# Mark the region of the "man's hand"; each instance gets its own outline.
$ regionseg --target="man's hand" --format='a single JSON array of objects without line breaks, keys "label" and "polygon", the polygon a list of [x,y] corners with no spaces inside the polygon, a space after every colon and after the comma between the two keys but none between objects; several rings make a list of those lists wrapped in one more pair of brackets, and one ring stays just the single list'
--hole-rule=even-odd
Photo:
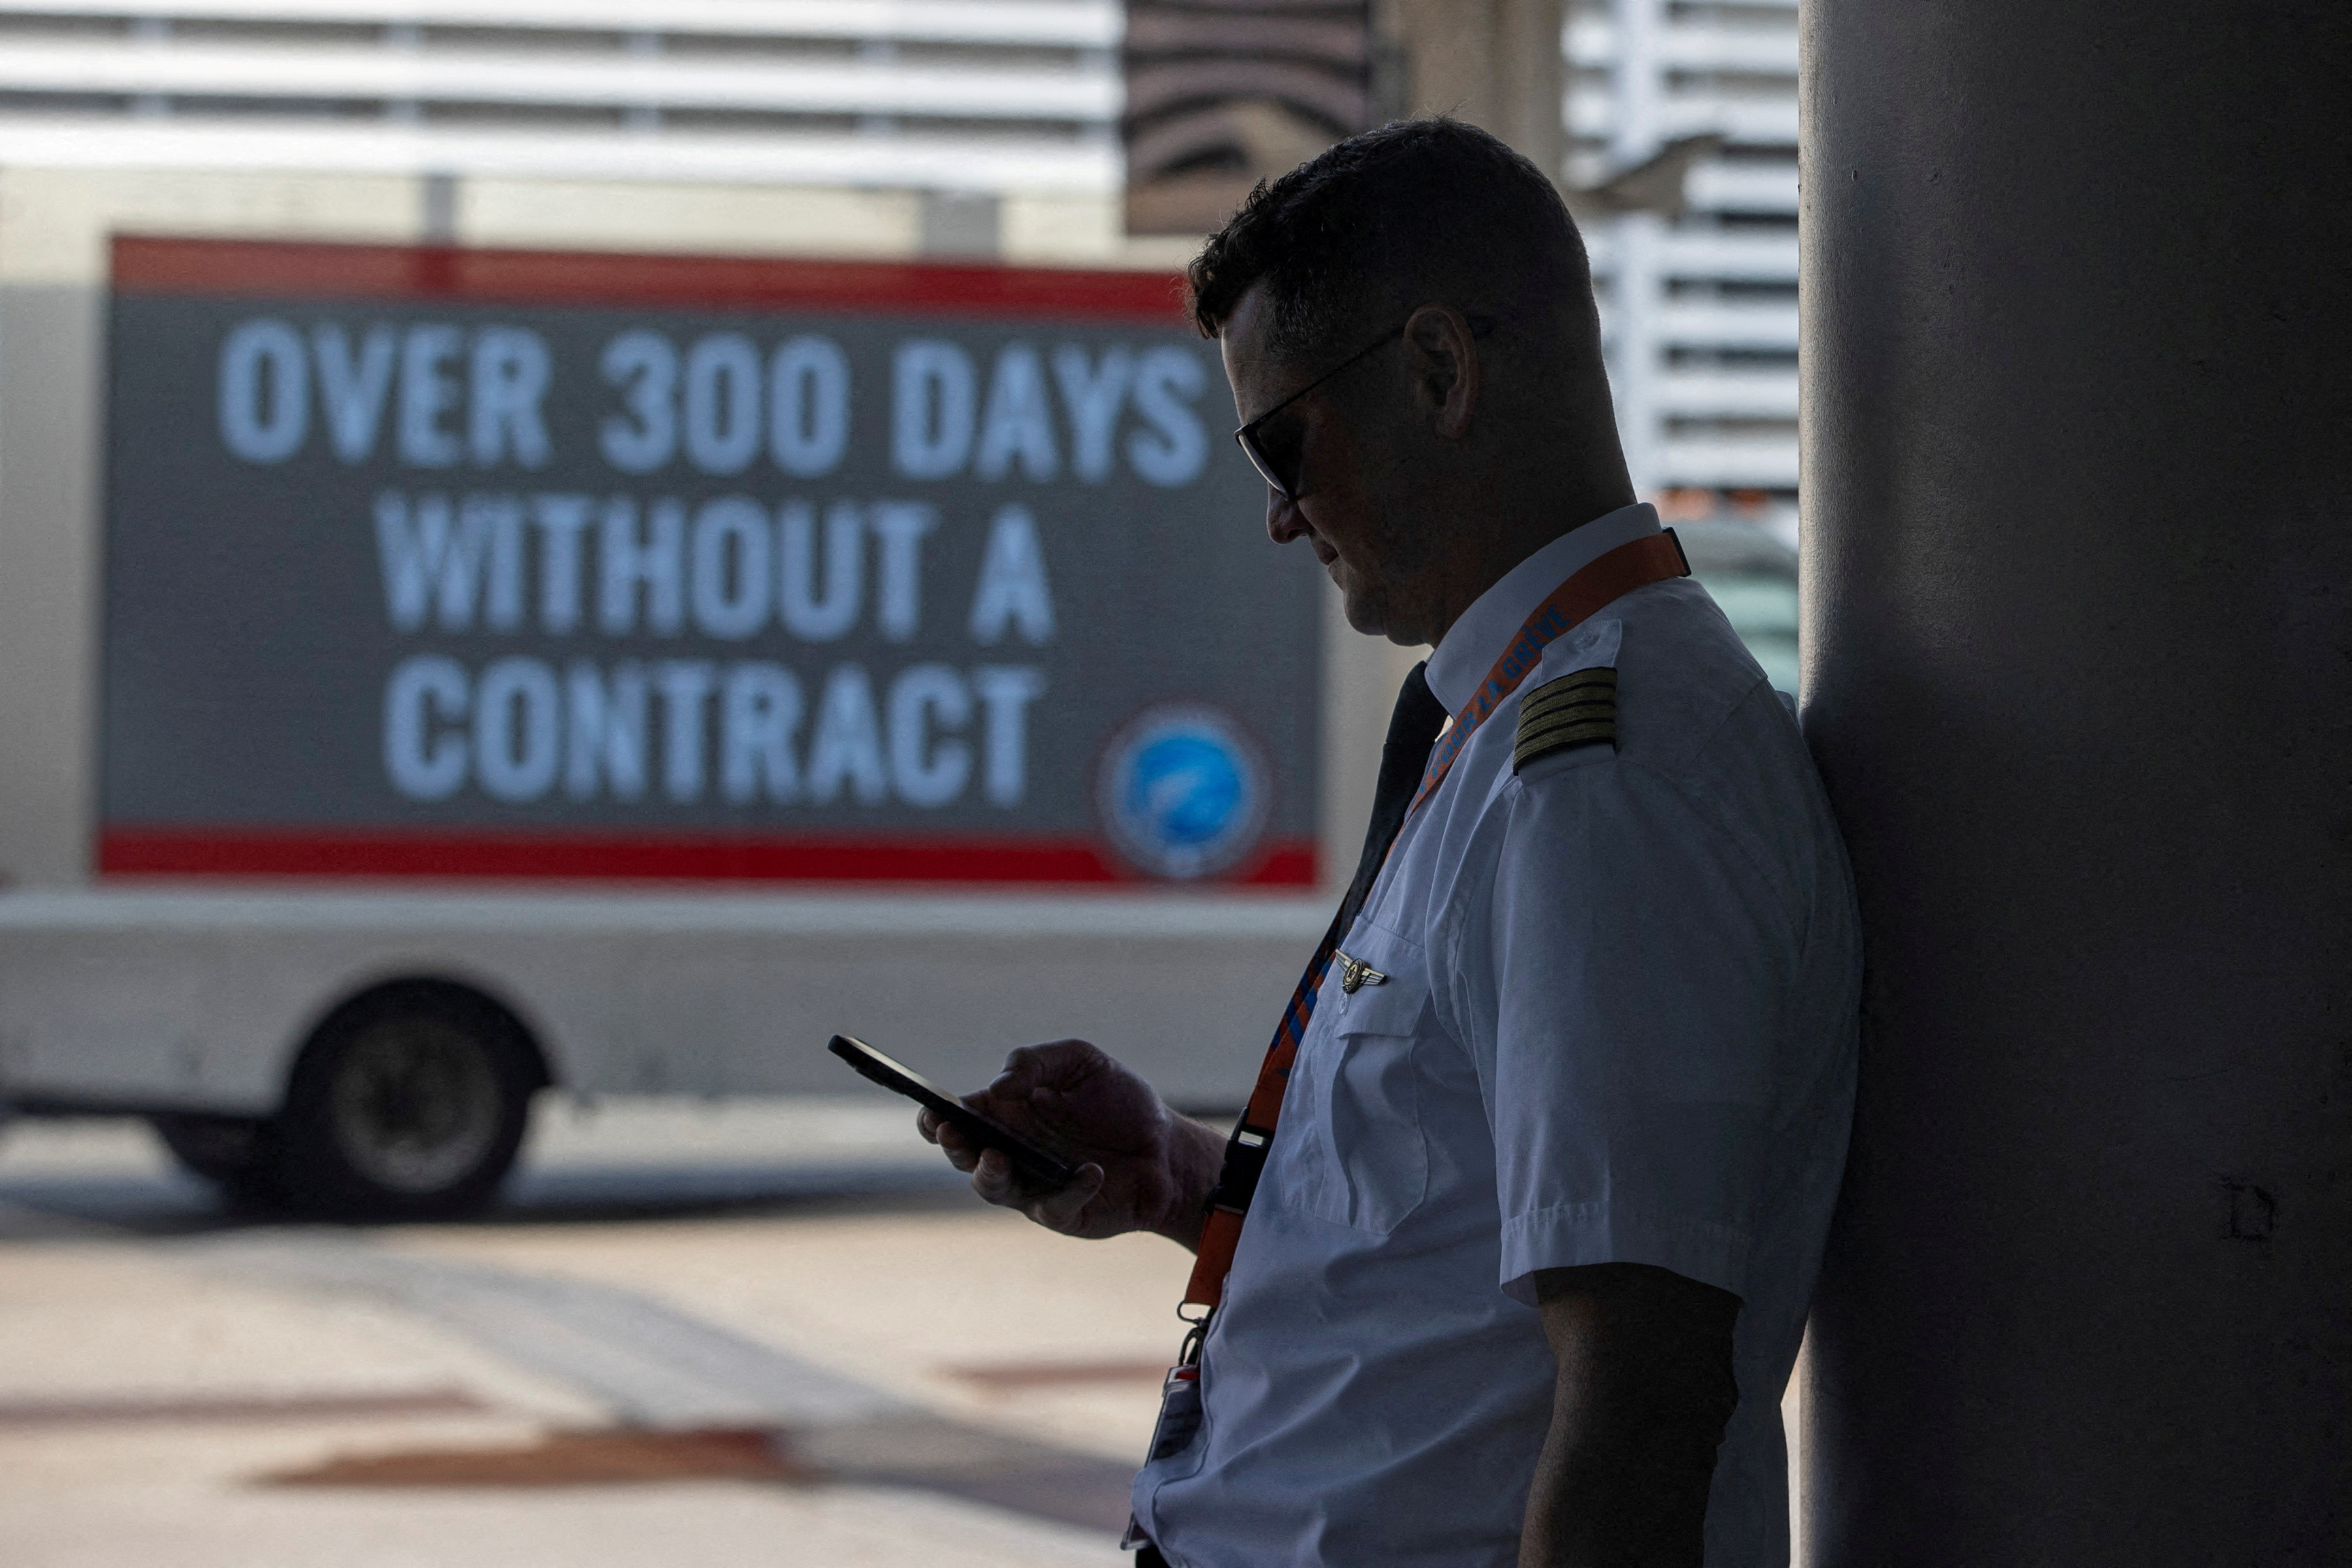
[{"label": "man's hand", "polygon": [[1558,1368],[1553,1420],[1530,1492],[1519,1558],[1520,1568],[1701,1568],[1706,1512],[1717,1451],[1738,1397],[1733,1365],[1733,1332],[1740,1299],[1659,1268],[1633,1263],[1542,1270],[1536,1277],[1539,1305]]},{"label": "man's hand", "polygon": [[958,1170],[971,1173],[974,1191],[991,1204],[1019,1208],[1034,1222],[1063,1234],[1095,1239],[1142,1229],[1160,1234],[1190,1248],[1197,1247],[1206,1199],[1216,1180],[1225,1141],[1211,1129],[1171,1111],[1148,1082],[1087,1041],[1066,1040],[1013,1050],[1003,1071],[985,1089],[964,1097],[964,1104],[1083,1161],[1071,1183],[1056,1193],[1041,1193],[1022,1186],[1003,1152],[979,1149],[928,1109],[918,1116],[919,1131],[943,1150]]}]

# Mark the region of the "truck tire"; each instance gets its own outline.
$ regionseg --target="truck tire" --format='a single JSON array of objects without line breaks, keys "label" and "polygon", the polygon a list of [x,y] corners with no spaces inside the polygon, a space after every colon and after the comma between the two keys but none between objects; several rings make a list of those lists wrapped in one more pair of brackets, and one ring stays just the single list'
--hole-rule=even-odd
[{"label": "truck tire", "polygon": [[176,1163],[190,1173],[227,1190],[247,1185],[266,1164],[266,1122],[260,1118],[191,1113],[163,1113],[148,1117],[151,1127]]},{"label": "truck tire", "polygon": [[360,1220],[437,1219],[478,1210],[491,1202],[520,1147],[532,1095],[545,1079],[536,1052],[512,1018],[488,1001],[462,988],[430,983],[401,983],[380,988],[341,1008],[323,1024],[303,1049],[268,1140],[271,1194],[287,1209],[313,1217]]}]

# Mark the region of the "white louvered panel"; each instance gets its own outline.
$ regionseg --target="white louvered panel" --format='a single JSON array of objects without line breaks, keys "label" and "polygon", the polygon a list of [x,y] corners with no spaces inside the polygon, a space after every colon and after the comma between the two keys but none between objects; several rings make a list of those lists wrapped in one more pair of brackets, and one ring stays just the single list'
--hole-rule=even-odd
[{"label": "white louvered panel", "polygon": [[892,63],[712,59],[510,50],[431,51],[368,47],[168,43],[140,47],[21,39],[0,50],[0,91],[294,100],[348,99],[589,108],[632,106],[752,111],[1102,121],[1118,113],[1119,84],[1106,72],[897,65]]},{"label": "white louvered panel", "polygon": [[[1796,485],[1797,56],[1796,6],[1755,1],[1717,8],[1663,0],[1573,0],[1563,43],[1571,67],[1567,99],[1574,171],[1587,182],[1636,166],[1682,137],[1717,135],[1727,146],[1690,169],[1678,214],[1635,213],[1586,226],[1603,303],[1604,336],[1629,464],[1642,490],[1779,491],[1782,518]],[[1752,516],[1757,503],[1749,497],[1734,509]],[[1691,497],[1675,501],[1690,517]]]},{"label": "white louvered panel", "polygon": [[1670,436],[1661,444],[1659,461],[1672,486],[1727,489],[1794,490],[1798,485],[1797,446],[1792,434],[1787,436],[1678,437]]},{"label": "white louvered panel", "polygon": [[1751,303],[1718,300],[1689,301],[1670,298],[1658,310],[1658,333],[1664,342],[1675,347],[1794,353],[1798,343],[1798,312],[1794,302]]},{"label": "white louvered panel", "polygon": [[[1620,349],[1637,337],[1653,343],[1657,350],[1778,356],[1792,353],[1796,347],[1796,309],[1793,301],[1676,298],[1669,296],[1637,310],[1623,296],[1633,290],[1603,283],[1600,316],[1604,344]],[[1654,387],[1667,373],[1662,364],[1650,377]]]},{"label": "white louvered panel", "polygon": [[1794,284],[1797,276],[1798,245],[1794,232],[1755,234],[1734,231],[1693,231],[1671,234],[1664,247],[1663,268],[1668,276],[1676,279],[1707,279],[1730,281]]},{"label": "white louvered panel", "polygon": [[[1785,100],[1775,95],[1694,90],[1664,92],[1659,96],[1654,121],[1661,140],[1719,131],[1742,142],[1795,147],[1797,137],[1797,113],[1792,87]],[[1569,127],[1575,137],[1596,141],[1610,140],[1618,122],[1606,100],[1571,92],[1568,96]]]},{"label": "white louvered panel", "polygon": [[1798,173],[1792,156],[1785,163],[1706,163],[1693,169],[1685,190],[1692,205],[1701,210],[1779,214],[1793,217],[1798,210]]},{"label": "white louvered panel", "polygon": [[1116,0],[667,0],[656,10],[637,0],[0,0],[0,16],[506,28],[672,33],[836,40],[842,39],[1104,49],[1116,47],[1123,33],[1123,11]]},{"label": "white louvered panel", "polygon": [[1798,411],[1798,385],[1794,368],[1783,371],[1746,372],[1714,370],[1673,370],[1661,376],[1658,395],[1671,418],[1766,419],[1795,420]]},{"label": "white louvered panel", "polygon": [[[1798,68],[1798,44],[1794,8],[1790,9],[1785,25],[1673,25],[1660,29],[1656,45],[1658,56],[1666,66],[1681,71],[1794,77]],[[1568,58],[1572,64],[1586,68],[1607,68],[1614,60],[1618,29],[1605,17],[1579,18],[1567,29]]]},{"label": "white louvered panel", "polygon": [[641,133],[405,126],[367,121],[80,121],[0,114],[0,156],[24,165],[48,167],[255,168],[398,174],[422,169],[460,169],[483,176],[869,186],[981,192],[1014,190],[1109,196],[1119,189],[1122,164],[1116,145],[1028,138],[924,137],[919,135]]},{"label": "white louvered panel", "polygon": [[1115,54],[1125,22],[1118,0],[0,0],[0,163],[268,168],[917,187],[988,195],[1023,190],[1112,196],[1119,180],[1114,137],[1123,99]]},{"label": "white louvered panel", "polygon": [[1787,27],[1732,26],[1668,27],[1661,42],[1660,54],[1671,68],[1685,71],[1789,78],[1792,85],[1799,65],[1798,39],[1792,18]]},{"label": "white louvered panel", "polygon": [[[1661,241],[1660,272],[1670,280],[1706,280],[1794,285],[1799,249],[1794,233],[1753,234],[1738,231],[1685,230],[1669,232]],[[1607,278],[1613,268],[1617,250],[1609,224],[1598,223],[1586,226],[1587,246],[1595,277]]]}]

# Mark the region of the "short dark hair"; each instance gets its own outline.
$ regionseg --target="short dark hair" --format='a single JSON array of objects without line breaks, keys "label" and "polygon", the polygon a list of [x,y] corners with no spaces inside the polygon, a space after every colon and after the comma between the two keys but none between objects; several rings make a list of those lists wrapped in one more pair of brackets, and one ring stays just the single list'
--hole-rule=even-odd
[{"label": "short dark hair", "polygon": [[1434,301],[1521,320],[1567,310],[1569,320],[1590,321],[1593,312],[1590,265],[1581,239],[1555,185],[1534,163],[1486,132],[1448,117],[1403,121],[1344,140],[1271,183],[1261,181],[1224,227],[1211,237],[1188,270],[1192,315],[1203,336],[1217,337],[1246,291],[1263,281],[1271,315],[1266,348],[1279,359],[1342,351],[1342,340],[1380,329],[1372,318]]}]

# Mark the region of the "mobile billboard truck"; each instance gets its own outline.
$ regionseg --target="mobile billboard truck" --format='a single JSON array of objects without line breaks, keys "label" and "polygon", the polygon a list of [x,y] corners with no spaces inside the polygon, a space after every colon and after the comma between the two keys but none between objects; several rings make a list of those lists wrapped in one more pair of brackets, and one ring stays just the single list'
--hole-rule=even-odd
[{"label": "mobile billboard truck", "polygon": [[1325,590],[1308,556],[1276,552],[1260,526],[1263,488],[1234,447],[1215,348],[1187,331],[1175,279],[1153,274],[117,237],[107,323],[92,885],[0,894],[0,1098],[21,1110],[149,1115],[184,1164],[231,1187],[325,1212],[421,1215],[484,1201],[515,1158],[534,1093],[773,1094],[843,1089],[824,1040],[849,1030],[963,1083],[984,1080],[1015,1043],[1087,1033],[1139,1064],[1179,1103],[1231,1101],[1320,925]]}]

